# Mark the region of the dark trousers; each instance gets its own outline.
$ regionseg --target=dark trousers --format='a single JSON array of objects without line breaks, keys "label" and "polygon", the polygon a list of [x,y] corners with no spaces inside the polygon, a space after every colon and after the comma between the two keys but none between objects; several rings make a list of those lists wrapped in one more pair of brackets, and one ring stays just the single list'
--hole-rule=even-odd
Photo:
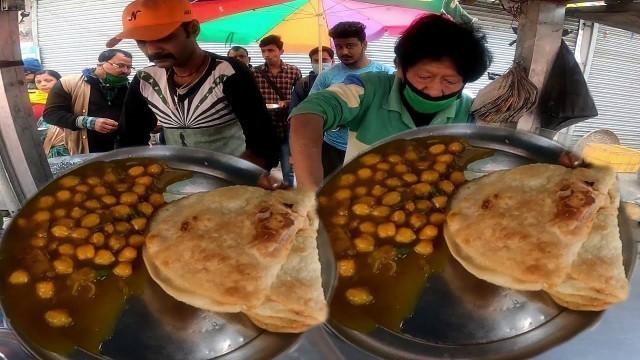
[{"label": "dark trousers", "polygon": [[322,148],[322,162],[324,173],[324,177],[326,178],[330,175],[336,170],[342,167],[344,162],[346,152],[339,149],[323,141]]}]

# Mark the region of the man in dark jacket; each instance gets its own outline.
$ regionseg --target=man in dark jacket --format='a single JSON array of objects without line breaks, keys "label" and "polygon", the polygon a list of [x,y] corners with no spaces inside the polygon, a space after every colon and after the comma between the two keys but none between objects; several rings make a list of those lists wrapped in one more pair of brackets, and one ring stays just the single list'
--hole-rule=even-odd
[{"label": "man in dark jacket", "polygon": [[[106,152],[114,149],[115,137],[129,82],[128,77],[132,70],[132,54],[126,51],[117,49],[111,49],[102,52],[98,58],[97,67],[85,69],[81,75],[73,75],[64,77],[51,89],[43,115],[44,122],[72,131],[65,131],[65,142],[72,154],[93,152]],[[75,140],[71,134],[78,135]]]},{"label": "man in dark jacket", "polygon": [[290,112],[309,95],[311,89],[318,75],[320,68],[324,71],[334,65],[334,51],[330,47],[322,46],[322,55],[320,56],[318,47],[312,49],[309,54],[313,70],[309,74],[296,84],[292,93],[291,102],[289,112]]}]

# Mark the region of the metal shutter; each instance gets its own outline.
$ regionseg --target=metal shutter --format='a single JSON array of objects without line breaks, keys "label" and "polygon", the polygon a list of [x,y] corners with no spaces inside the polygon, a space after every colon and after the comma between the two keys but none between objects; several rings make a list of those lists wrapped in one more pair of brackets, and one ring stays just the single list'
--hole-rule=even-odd
[{"label": "metal shutter", "polygon": [[602,25],[600,25],[597,37],[595,50],[587,81],[591,93],[594,99],[599,113],[598,117],[576,124],[573,130],[573,135],[582,136],[593,130],[608,129],[616,133],[624,145],[640,150],[640,79],[638,75],[640,71],[640,35],[627,31]]}]

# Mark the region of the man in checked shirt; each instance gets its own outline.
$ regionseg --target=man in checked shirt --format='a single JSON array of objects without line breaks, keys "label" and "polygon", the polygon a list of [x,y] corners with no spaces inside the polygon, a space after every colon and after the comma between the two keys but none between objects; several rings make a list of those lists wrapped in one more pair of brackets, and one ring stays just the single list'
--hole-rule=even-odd
[{"label": "man in checked shirt", "polygon": [[259,88],[270,112],[272,119],[280,137],[282,144],[280,161],[285,185],[293,186],[294,180],[294,172],[289,160],[291,155],[288,138],[290,125],[288,121],[288,112],[291,99],[292,90],[296,84],[302,77],[301,71],[296,66],[284,63],[281,59],[284,43],[278,35],[269,35],[261,40],[259,44],[265,63],[259,66],[253,67],[252,71],[256,79]]}]

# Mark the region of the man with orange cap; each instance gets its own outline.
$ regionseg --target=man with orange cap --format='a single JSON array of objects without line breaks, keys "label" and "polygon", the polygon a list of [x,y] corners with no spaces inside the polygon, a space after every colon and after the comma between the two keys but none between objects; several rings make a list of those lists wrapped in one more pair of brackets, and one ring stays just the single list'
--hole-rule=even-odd
[{"label": "man with orange cap", "polygon": [[150,137],[150,132],[159,125],[163,127],[167,144],[208,149],[242,157],[268,170],[277,164],[279,156],[279,140],[256,83],[247,67],[239,61],[204,51],[198,46],[196,39],[200,30],[200,23],[195,19],[189,0],[136,0],[126,7],[122,16],[123,31],[108,42],[107,47],[115,46],[121,39],[134,39],[141,50],[155,65],[140,70],[131,83],[119,125],[119,138],[116,145],[120,147],[147,145]]}]

